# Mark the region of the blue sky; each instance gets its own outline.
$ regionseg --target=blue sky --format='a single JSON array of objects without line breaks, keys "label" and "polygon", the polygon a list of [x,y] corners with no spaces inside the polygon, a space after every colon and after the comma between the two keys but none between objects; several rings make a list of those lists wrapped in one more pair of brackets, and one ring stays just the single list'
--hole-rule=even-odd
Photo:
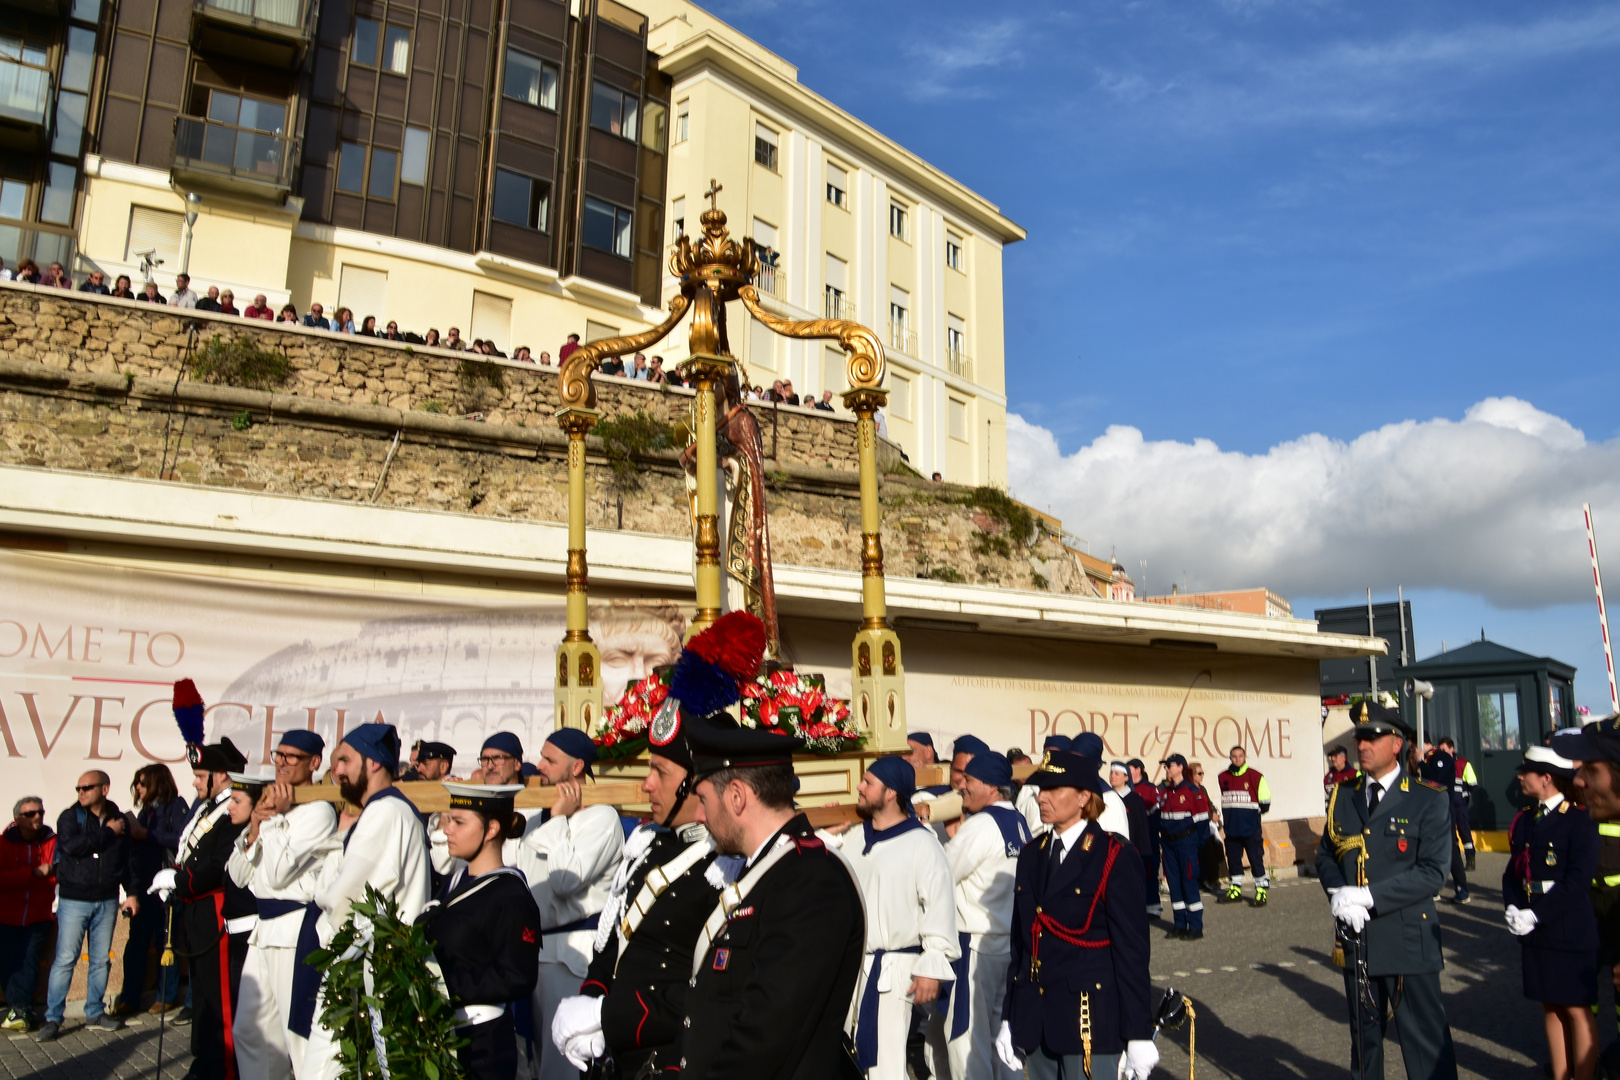
[{"label": "blue sky", "polygon": [[[711,5],[718,14],[797,64],[805,83],[986,195],[1030,233],[1005,254],[1009,403],[1024,426],[1010,431],[1014,493],[1057,512],[1102,555],[1113,548],[1134,572],[1145,556],[1149,589],[1160,592],[1173,577],[1199,589],[1268,583],[1309,608],[1408,586],[1424,653],[1479,635],[1577,664],[1580,703],[1608,710],[1578,508],[1590,500],[1613,537],[1611,592],[1620,593],[1620,303],[1620,5],[1584,3],[1159,2],[983,4],[767,0]],[[1191,462],[1201,475],[1198,492],[1173,492]],[[1370,517],[1359,531],[1333,522]]]}]

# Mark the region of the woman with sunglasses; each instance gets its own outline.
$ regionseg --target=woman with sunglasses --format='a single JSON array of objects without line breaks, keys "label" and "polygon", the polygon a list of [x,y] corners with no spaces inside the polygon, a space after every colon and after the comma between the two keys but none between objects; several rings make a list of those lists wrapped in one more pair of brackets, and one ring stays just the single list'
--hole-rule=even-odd
[{"label": "woman with sunglasses", "polygon": [[9,1007],[0,1029],[25,1033],[33,1028],[35,1021],[32,1010],[40,959],[56,922],[52,910],[56,886],[53,862],[56,843],[55,832],[45,823],[43,802],[36,796],[24,796],[14,806],[14,822],[0,838],[0,981]]},{"label": "woman with sunglasses", "polygon": [[[172,772],[166,764],[156,763],[139,768],[130,787],[136,812],[125,815],[129,825],[135,881],[134,894],[143,897],[157,872],[173,866],[180,838],[189,813],[189,803],[180,795]],[[141,991],[145,984],[149,948],[155,939],[160,952],[164,943],[164,910],[161,904],[144,904],[130,922],[128,940],[123,955],[124,987],[111,1009],[113,1016],[127,1016],[139,1010]],[[162,968],[151,1013],[159,1015],[175,1007],[179,980],[177,967]]]}]

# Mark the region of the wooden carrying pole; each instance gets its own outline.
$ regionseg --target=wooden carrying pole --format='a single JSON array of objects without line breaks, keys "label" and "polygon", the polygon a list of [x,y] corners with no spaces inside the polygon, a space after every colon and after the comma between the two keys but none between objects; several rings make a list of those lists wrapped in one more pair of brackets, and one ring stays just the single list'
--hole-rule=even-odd
[{"label": "wooden carrying pole", "polygon": [[[583,806],[612,805],[620,807],[645,806],[647,797],[640,789],[640,781],[588,783],[583,787],[581,801]],[[442,783],[434,781],[412,781],[396,785],[423,812],[440,812],[449,808],[449,795]],[[823,827],[859,820],[852,803],[801,808],[815,827]],[[557,788],[531,780],[525,790],[515,795],[514,804],[519,809],[550,808],[557,800]],[[303,785],[295,789],[295,802],[300,803],[323,801],[336,803],[344,801],[339,788],[331,783]],[[938,785],[949,780],[949,766],[937,765],[917,770],[918,787]],[[942,798],[942,807],[946,812],[930,819],[949,820],[961,815],[960,798],[948,795]],[[1014,777],[1022,781],[1037,767],[1030,764],[1014,766]]]}]

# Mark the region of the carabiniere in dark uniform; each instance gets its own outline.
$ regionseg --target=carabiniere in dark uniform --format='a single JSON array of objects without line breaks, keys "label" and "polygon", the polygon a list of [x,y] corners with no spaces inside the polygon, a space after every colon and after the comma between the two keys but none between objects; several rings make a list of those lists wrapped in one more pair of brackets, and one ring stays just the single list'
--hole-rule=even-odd
[{"label": "carabiniere in dark uniform", "polygon": [[1455,1080],[1455,1053],[1440,994],[1439,973],[1443,966],[1440,925],[1434,903],[1451,861],[1453,841],[1448,792],[1410,776],[1405,763],[1414,736],[1395,710],[1363,702],[1352,709],[1359,754],[1364,755],[1389,735],[1401,739],[1394,763],[1380,770],[1364,761],[1363,774],[1337,785],[1329,799],[1328,818],[1316,860],[1317,873],[1336,906],[1353,894],[1370,895],[1367,920],[1359,935],[1345,934],[1351,943],[1345,963],[1345,984],[1352,1029],[1352,1073],[1361,1078],[1383,1076],[1383,1036],[1391,1016],[1395,1017],[1408,1076],[1425,1080]]},{"label": "carabiniere in dark uniform", "polygon": [[[848,867],[819,840],[802,812],[787,821],[724,891],[692,957],[696,966],[689,983],[681,1075],[717,1080],[832,1080],[855,1071],[843,1032],[862,959],[865,936],[862,898]],[[739,728],[722,715],[687,724],[696,781],[723,769],[758,767],[790,768],[798,740],[760,730]]]},{"label": "carabiniere in dark uniform", "polygon": [[663,745],[653,742],[650,752],[686,769],[688,775],[665,822],[639,825],[654,838],[629,880],[619,924],[592,958],[581,994],[604,999],[601,1015],[602,1034],[612,1059],[611,1074],[631,1080],[679,1067],[694,946],[717,901],[718,889],[704,876],[715,859],[705,826],[695,823],[671,824],[688,803],[692,759],[684,737],[676,736]]}]

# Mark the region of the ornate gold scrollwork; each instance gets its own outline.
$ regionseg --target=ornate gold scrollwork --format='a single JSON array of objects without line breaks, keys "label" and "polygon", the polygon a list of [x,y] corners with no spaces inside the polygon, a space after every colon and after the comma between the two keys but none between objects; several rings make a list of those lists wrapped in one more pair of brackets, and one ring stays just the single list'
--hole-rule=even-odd
[{"label": "ornate gold scrollwork", "polygon": [[569,549],[566,571],[567,592],[586,592],[588,575],[586,553],[586,549]]},{"label": "ornate gold scrollwork", "polygon": [[881,649],[883,675],[893,677],[896,673],[896,659],[894,641],[885,639]]},{"label": "ornate gold scrollwork", "polygon": [[579,676],[578,685],[582,687],[591,687],[595,685],[594,674],[594,663],[591,653],[587,651],[582,651],[579,658]]},{"label": "ornate gold scrollwork", "polygon": [[863,547],[862,554],[862,574],[867,577],[883,575],[883,553],[880,535],[863,533],[862,538]]},{"label": "ornate gold scrollwork", "polygon": [[557,675],[556,684],[558,688],[567,688],[570,684],[567,652],[559,651],[557,655]]},{"label": "ornate gold scrollwork", "polygon": [[885,372],[885,355],[880,339],[873,331],[853,321],[828,319],[800,321],[778,317],[765,310],[761,304],[757,289],[751,284],[739,288],[738,295],[751,315],[776,333],[787,337],[805,339],[836,339],[848,356],[846,373],[851,388],[876,388],[881,386]]},{"label": "ornate gold scrollwork", "polygon": [[720,546],[718,526],[718,515],[710,514],[703,514],[697,516],[695,542],[696,560],[699,565],[720,565]]},{"label": "ornate gold scrollwork", "polygon": [[871,656],[869,643],[862,641],[858,647],[858,672],[861,677],[869,677],[871,673]]},{"label": "ornate gold scrollwork", "polygon": [[660,325],[644,332],[599,340],[583,346],[562,362],[559,389],[563,407],[595,409],[596,397],[590,377],[604,359],[611,356],[623,356],[652,346],[669,334],[684,316],[691,302],[686,295],[677,295],[669,300],[670,314]]}]

